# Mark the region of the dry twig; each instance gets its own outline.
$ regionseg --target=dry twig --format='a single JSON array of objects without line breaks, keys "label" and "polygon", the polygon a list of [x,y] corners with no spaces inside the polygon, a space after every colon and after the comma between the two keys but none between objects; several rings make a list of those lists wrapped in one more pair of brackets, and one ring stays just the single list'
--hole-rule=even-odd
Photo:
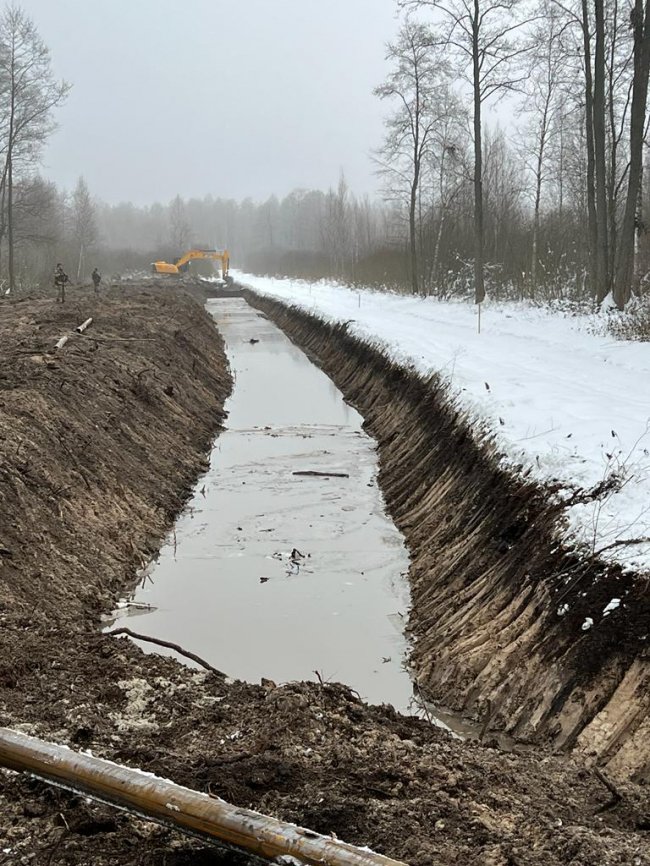
[{"label": "dry twig", "polygon": [[174,643],[160,639],[136,633],[126,627],[122,627],[106,633],[110,635],[119,635],[124,634],[141,641],[150,643],[171,649],[184,656],[192,660],[204,668],[214,673],[220,677],[225,678],[226,674],[211,665],[199,656],[191,652],[187,651],[180,646]]},{"label": "dry twig", "polygon": [[623,796],[612,782],[604,775],[598,767],[594,768],[594,773],[599,781],[603,784],[612,795],[611,799],[597,809],[594,814],[599,814],[614,808],[620,803],[623,798]]}]

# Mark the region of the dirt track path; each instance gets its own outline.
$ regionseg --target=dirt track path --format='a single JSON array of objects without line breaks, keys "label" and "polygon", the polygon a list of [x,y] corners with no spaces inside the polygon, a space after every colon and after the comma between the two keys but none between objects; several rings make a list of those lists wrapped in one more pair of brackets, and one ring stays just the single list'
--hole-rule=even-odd
[{"label": "dirt track path", "polygon": [[[108,610],[133,579],[138,566],[155,551],[205,463],[205,452],[222,419],[221,407],[230,385],[220,341],[206,313],[187,299],[154,290],[131,288],[99,300],[75,294],[64,308],[42,300],[0,305],[0,544],[5,551],[0,564],[0,723],[139,767],[350,841],[369,845],[418,866],[455,864],[541,866],[560,864],[649,864],[650,804],[643,788],[622,784],[623,801],[614,809],[600,811],[611,795],[581,762],[541,754],[521,755],[454,741],[420,720],[398,716],[391,708],[366,707],[344,687],[318,683],[254,686],[196,673],[169,659],[143,655],[132,643],[98,634],[99,614]],[[215,864],[235,860],[166,831],[17,776],[0,773],[0,864]],[[56,357],[47,352],[58,336],[92,314],[94,334],[74,340]]]}]

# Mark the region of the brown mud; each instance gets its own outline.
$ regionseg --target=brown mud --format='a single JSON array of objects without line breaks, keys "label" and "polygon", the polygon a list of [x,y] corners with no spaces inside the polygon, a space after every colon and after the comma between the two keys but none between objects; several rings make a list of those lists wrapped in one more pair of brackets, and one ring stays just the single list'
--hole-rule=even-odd
[{"label": "brown mud", "polygon": [[[246,684],[189,669],[169,658],[144,654],[128,640],[99,633],[99,619],[134,582],[138,568],[158,547],[204,466],[210,440],[223,423],[222,404],[231,386],[221,343],[209,317],[185,295],[131,286],[99,298],[75,292],[63,308],[47,299],[0,303],[0,723],[116,760],[359,844],[366,844],[413,864],[520,866],[650,864],[650,805],[647,787],[617,781],[621,800],[613,805],[610,792],[579,757],[551,756],[540,750],[524,754],[454,740],[422,720],[399,716],[389,707],[366,706],[345,687],[330,683]],[[0,771],[0,864],[195,865],[248,862],[170,831],[14,774]],[[87,337],[74,337],[58,354],[49,351],[58,338],[89,316],[95,318]]]},{"label": "brown mud", "polygon": [[[549,743],[555,749],[578,749],[619,776],[650,782],[650,588],[648,576],[638,576],[564,549],[557,539],[563,509],[554,494],[504,469],[487,431],[476,431],[450,398],[446,384],[435,375],[426,379],[389,361],[381,351],[352,337],[344,326],[331,326],[297,309],[248,293],[248,300],[266,313],[331,376],[346,398],[366,418],[366,430],[379,442],[380,482],[390,515],[405,537],[412,559],[409,575],[412,591],[410,629],[414,644],[411,660],[420,689],[432,702],[480,719],[490,718],[490,727],[524,741]],[[613,598],[623,599],[618,609],[604,615],[604,609]],[[595,622],[591,629],[581,628],[588,616]]]}]

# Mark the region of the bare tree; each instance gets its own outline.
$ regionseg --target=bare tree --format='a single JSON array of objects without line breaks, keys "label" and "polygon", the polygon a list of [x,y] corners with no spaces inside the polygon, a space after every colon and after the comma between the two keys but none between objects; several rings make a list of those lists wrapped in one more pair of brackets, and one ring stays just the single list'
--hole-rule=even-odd
[{"label": "bare tree", "polygon": [[588,229],[588,267],[592,294],[597,303],[601,303],[613,287],[619,254],[618,250],[620,209],[619,194],[631,165],[627,151],[626,124],[636,69],[630,74],[633,47],[628,28],[623,26],[619,12],[619,0],[580,0],[579,6],[559,0],[552,0],[562,10],[568,25],[573,26],[580,32],[581,46],[580,57],[584,75],[583,103],[585,176],[584,180]]},{"label": "bare tree", "polygon": [[464,76],[471,86],[473,103],[474,157],[474,236],[475,255],[474,266],[476,303],[481,303],[485,298],[484,253],[483,155],[482,148],[482,105],[489,98],[514,88],[525,77],[512,69],[512,61],[527,49],[517,44],[514,38],[517,31],[527,22],[519,13],[521,5],[520,0],[398,0],[398,6],[408,9],[427,7],[437,10],[445,22],[443,44],[457,54],[461,62]]},{"label": "bare tree", "polygon": [[59,197],[55,185],[36,175],[17,181],[14,187],[14,204],[13,209],[16,273],[21,286],[42,278],[44,271],[49,275],[54,246],[60,240],[62,232],[62,223]]},{"label": "bare tree", "polygon": [[[610,268],[608,219],[607,210],[606,160],[606,137],[605,64],[606,51],[605,40],[605,23],[604,0],[593,0],[595,16],[595,50],[594,54],[592,108],[595,176],[596,256],[596,302],[601,302],[608,292],[610,283],[609,278]],[[582,25],[585,29],[589,26],[587,17]]]},{"label": "bare tree", "polygon": [[14,193],[14,233],[16,246],[27,243],[49,245],[55,242],[60,236],[61,227],[57,193],[55,185],[38,176],[32,176],[16,183]]},{"label": "bare tree", "polygon": [[423,169],[429,149],[431,136],[438,119],[436,109],[436,89],[445,86],[446,63],[434,51],[435,40],[432,31],[427,26],[407,20],[401,28],[396,42],[388,44],[387,59],[392,62],[392,69],[385,82],[373,91],[381,99],[396,100],[397,108],[385,121],[387,132],[378,160],[380,171],[393,183],[397,178],[398,186],[406,185],[408,199],[409,253],[411,288],[414,293],[418,293],[420,271],[418,257],[417,215]]},{"label": "bare tree", "polygon": [[71,206],[70,223],[72,236],[77,254],[77,280],[80,280],[85,264],[85,257],[97,240],[96,214],[94,205],[87,185],[83,177],[80,177],[71,198]]},{"label": "bare tree", "polygon": [[188,246],[190,233],[190,227],[187,215],[185,203],[178,193],[169,206],[169,221],[170,239],[175,253],[181,256]]},{"label": "bare tree", "polygon": [[469,155],[465,145],[469,134],[468,115],[459,98],[448,85],[436,94],[438,103],[444,100],[444,110],[439,121],[435,125],[432,138],[430,171],[432,184],[432,217],[437,214],[437,221],[433,241],[433,251],[430,262],[430,282],[437,286],[440,276],[440,264],[443,233],[453,206],[459,196],[466,188],[472,177]]},{"label": "bare tree", "polygon": [[524,183],[521,161],[516,158],[514,149],[510,146],[503,131],[499,127],[487,130],[484,146],[484,191],[486,222],[486,249],[492,262],[507,262],[512,256],[524,219],[521,205]]},{"label": "bare tree", "polygon": [[609,30],[609,43],[607,47],[606,66],[606,82],[607,134],[609,150],[607,165],[607,200],[609,243],[609,262],[608,285],[613,283],[616,259],[617,259],[619,195],[627,169],[627,165],[621,170],[620,148],[624,140],[626,121],[631,95],[632,77],[629,73],[632,62],[632,52],[628,49],[625,16],[619,15],[619,0],[610,0],[605,9],[606,25]]},{"label": "bare tree", "polygon": [[15,282],[14,253],[14,183],[16,175],[21,169],[32,166],[38,161],[42,147],[54,128],[52,112],[66,97],[70,87],[64,82],[55,82],[52,75],[49,52],[32,21],[19,6],[13,4],[7,7],[0,18],[0,115],[3,119],[1,129],[3,164],[0,179],[0,208],[1,214],[0,241],[6,232],[8,244],[9,287],[13,288]]},{"label": "bare tree", "polygon": [[343,277],[345,273],[345,265],[352,247],[350,236],[349,214],[350,200],[349,188],[343,172],[341,170],[337,190],[330,189],[327,193],[325,211],[323,216],[322,233],[324,245],[337,277]]},{"label": "bare tree", "polygon": [[538,12],[538,21],[529,34],[532,49],[527,53],[525,67],[529,79],[523,84],[524,100],[520,110],[530,118],[524,144],[525,154],[530,153],[532,160],[526,160],[534,180],[532,233],[530,263],[530,288],[533,298],[537,290],[538,274],[538,252],[542,190],[545,177],[545,161],[553,133],[561,129],[561,125],[555,123],[558,112],[557,95],[565,60],[558,48],[558,41],[564,26],[557,7],[549,0],[541,0]]},{"label": "bare tree", "polygon": [[258,224],[258,229],[260,241],[260,246],[265,249],[272,250],[276,244],[277,238],[278,215],[279,209],[279,202],[276,196],[272,195],[259,209]]},{"label": "bare tree", "polygon": [[632,278],[634,269],[634,237],[638,203],[640,196],[643,154],[642,154],[645,131],[648,84],[650,69],[650,1],[636,0],[629,19],[633,29],[634,47],[634,70],[631,115],[630,116],[630,162],[628,174],[628,185],[622,226],[620,234],[619,254],[615,277],[614,298],[616,304],[620,310],[630,298]]}]

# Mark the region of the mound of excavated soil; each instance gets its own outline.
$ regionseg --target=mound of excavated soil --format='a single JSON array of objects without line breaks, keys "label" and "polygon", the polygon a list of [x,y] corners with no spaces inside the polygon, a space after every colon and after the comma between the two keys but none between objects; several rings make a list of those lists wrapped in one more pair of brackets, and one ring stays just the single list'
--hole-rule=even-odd
[{"label": "mound of excavated soil", "polygon": [[[78,294],[63,308],[42,300],[0,305],[0,410],[0,723],[156,773],[175,781],[379,850],[417,866],[463,864],[487,866],[554,866],[558,864],[649,864],[650,805],[645,788],[623,783],[617,804],[596,774],[577,761],[536,752],[518,754],[455,740],[421,720],[399,716],[389,707],[367,707],[343,686],[308,682],[260,687],[185,668],[172,659],[144,654],[128,640],[99,633],[99,617],[132,582],[137,569],[156,549],[204,464],[207,445],[223,420],[222,403],[231,385],[220,340],[207,315],[184,295],[132,288],[97,299]],[[0,770],[0,864],[57,864],[201,866],[248,861],[35,781]],[[57,338],[90,315],[95,319],[87,337],[74,337],[59,353],[49,352]]]}]

